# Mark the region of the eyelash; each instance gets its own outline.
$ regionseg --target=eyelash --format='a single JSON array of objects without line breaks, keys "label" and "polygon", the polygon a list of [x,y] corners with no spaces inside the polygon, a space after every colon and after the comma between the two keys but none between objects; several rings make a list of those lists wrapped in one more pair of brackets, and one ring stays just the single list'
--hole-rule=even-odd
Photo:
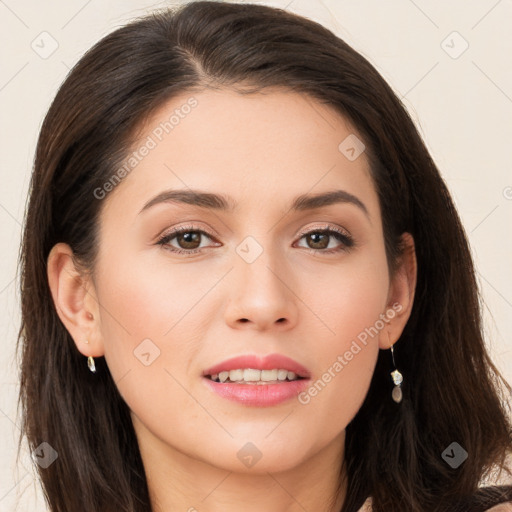
[{"label": "eyelash", "polygon": [[[308,235],[315,233],[330,235],[342,243],[341,247],[327,250],[325,249],[313,249],[306,247],[301,247],[316,255],[317,253],[327,254],[331,254],[349,250],[355,246],[355,241],[350,235],[333,226],[326,226],[321,228],[317,228],[299,233],[299,240]],[[185,226],[164,234],[158,239],[156,243],[164,247],[165,249],[177,254],[181,254],[192,255],[200,252],[205,248],[191,249],[187,250],[169,246],[169,242],[177,236],[181,234],[190,232],[199,233],[213,240],[213,236],[203,230],[199,229],[191,225]]]}]

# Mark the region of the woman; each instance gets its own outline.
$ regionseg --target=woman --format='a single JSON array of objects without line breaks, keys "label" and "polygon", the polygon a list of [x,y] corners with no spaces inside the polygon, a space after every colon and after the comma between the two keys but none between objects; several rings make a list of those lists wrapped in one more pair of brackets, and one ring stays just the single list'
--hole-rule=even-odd
[{"label": "woman", "polygon": [[278,9],[255,5],[196,2],[139,20],[108,35],[82,58],[61,87],[45,119],[38,144],[22,247],[21,395],[25,433],[32,448],[53,461],[38,469],[52,512],[212,510],[321,511],[473,511],[510,509],[511,486],[478,487],[496,469],[507,471],[511,426],[503,390],[511,391],[485,351],[473,264],[464,231],[444,182],[404,107],[373,67],[345,43],[319,24]]}]

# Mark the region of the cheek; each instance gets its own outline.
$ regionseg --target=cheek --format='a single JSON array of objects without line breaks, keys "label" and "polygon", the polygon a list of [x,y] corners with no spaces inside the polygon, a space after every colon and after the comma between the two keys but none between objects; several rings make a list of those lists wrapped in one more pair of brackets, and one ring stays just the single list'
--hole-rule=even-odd
[{"label": "cheek", "polygon": [[385,254],[377,246],[374,250],[366,250],[346,255],[339,263],[331,266],[322,266],[318,264],[314,267],[302,269],[300,297],[318,319],[319,332],[326,341],[330,340],[327,346],[340,350],[349,342],[367,329],[373,326],[385,310],[389,287],[389,279]]},{"label": "cheek", "polygon": [[[156,344],[169,343],[169,340],[181,339],[185,345],[186,339],[195,336],[189,328],[197,326],[197,322],[191,323],[190,318],[197,320],[197,310],[201,309],[201,303],[215,284],[223,274],[197,270],[193,265],[185,266],[172,265],[162,257],[156,266],[153,260],[134,255],[125,257],[112,266],[105,265],[99,276],[98,296],[102,306],[102,331],[107,351],[113,352],[114,346],[122,351],[133,350],[144,338],[151,338]],[[184,326],[188,327],[184,337]]]},{"label": "cheek", "polygon": [[163,425],[174,430],[182,427],[183,420],[181,416],[175,415],[173,411],[181,411],[190,419],[201,417],[201,410],[195,408],[187,389],[190,370],[190,362],[195,360],[201,347],[200,322],[196,322],[198,313],[204,316],[200,301],[212,286],[213,275],[203,283],[198,279],[191,280],[185,273],[171,272],[166,268],[150,269],[145,264],[132,265],[127,259],[104,271],[98,296],[103,306],[101,328],[104,344],[106,362],[121,395],[130,408],[145,424],[150,425],[156,430]]},{"label": "cheek", "polygon": [[386,315],[386,303],[389,284],[385,256],[375,252],[372,257],[363,256],[324,275],[317,274],[310,284],[314,282],[314,294],[311,288],[304,300],[317,317],[309,323],[308,333],[314,333],[313,325],[318,326],[314,350],[309,346],[310,354],[314,354],[314,361],[316,378],[305,392],[299,396],[299,401],[308,413],[308,421],[316,423],[318,429],[322,425],[326,436],[333,436],[348,424],[355,415],[364,400],[372,378],[379,350],[379,336],[384,336],[387,323],[394,315]]},{"label": "cheek", "polygon": [[156,268],[146,265],[144,261],[134,261],[127,257],[112,266],[105,265],[99,274],[98,298],[101,305],[101,331],[104,343],[105,357],[115,382],[122,378],[125,388],[129,381],[137,380],[140,384],[134,388],[136,393],[149,392],[158,387],[157,380],[165,381],[169,378],[163,369],[168,369],[174,373],[176,368],[183,374],[199,347],[191,341],[199,337],[196,332],[200,329],[195,310],[200,309],[201,298],[205,296],[212,285],[213,275],[203,281],[181,272],[171,272],[168,267]]}]

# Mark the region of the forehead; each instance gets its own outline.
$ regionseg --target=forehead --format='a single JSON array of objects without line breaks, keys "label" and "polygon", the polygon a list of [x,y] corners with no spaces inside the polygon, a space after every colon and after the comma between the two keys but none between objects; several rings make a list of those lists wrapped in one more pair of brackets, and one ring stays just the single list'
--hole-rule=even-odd
[{"label": "forehead", "polygon": [[193,189],[210,190],[232,198],[236,211],[252,201],[261,209],[262,201],[282,208],[282,203],[303,194],[343,188],[350,193],[364,194],[370,203],[377,201],[366,156],[360,138],[350,123],[332,108],[306,95],[280,89],[271,89],[259,93],[243,94],[229,90],[207,90],[200,92],[183,93],[162,105],[140,128],[138,138],[125,159],[126,176],[110,195],[107,202],[125,209],[138,208],[136,214],[152,196],[167,189]]}]

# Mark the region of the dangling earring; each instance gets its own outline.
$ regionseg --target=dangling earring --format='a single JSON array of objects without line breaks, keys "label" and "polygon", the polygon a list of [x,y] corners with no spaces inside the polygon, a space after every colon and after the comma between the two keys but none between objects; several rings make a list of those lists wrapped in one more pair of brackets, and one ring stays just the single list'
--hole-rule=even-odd
[{"label": "dangling earring", "polygon": [[392,379],[395,385],[392,391],[392,397],[395,402],[398,403],[402,401],[403,393],[402,395],[401,385],[403,381],[403,377],[401,373],[397,370],[394,358],[393,346],[392,344],[390,348],[392,357],[393,365],[395,369],[391,374]]},{"label": "dangling earring", "polygon": [[94,372],[95,374],[96,370],[94,359],[92,356],[88,356],[88,365],[89,369],[93,374]]},{"label": "dangling earring", "polygon": [[[88,356],[88,360],[87,361],[89,370],[93,373],[97,372],[96,371],[96,369],[94,359],[92,356]],[[84,343],[87,344],[90,342],[88,340],[84,340]]]}]

